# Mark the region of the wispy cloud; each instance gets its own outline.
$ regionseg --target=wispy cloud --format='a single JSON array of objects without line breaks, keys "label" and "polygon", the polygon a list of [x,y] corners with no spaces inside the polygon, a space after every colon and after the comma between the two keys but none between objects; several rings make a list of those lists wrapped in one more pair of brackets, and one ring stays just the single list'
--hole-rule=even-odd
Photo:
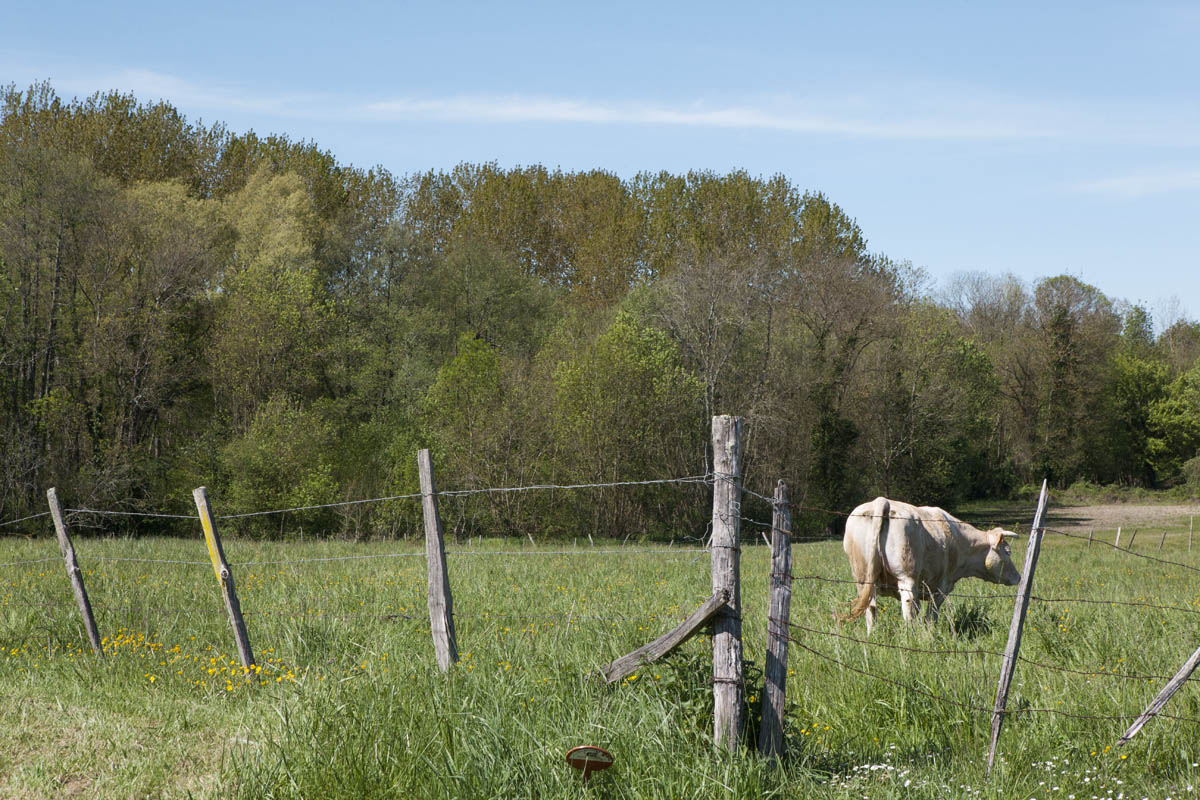
[{"label": "wispy cloud", "polygon": [[1200,169],[1180,169],[1138,173],[1122,176],[1111,177],[1077,184],[1074,188],[1079,192],[1128,198],[1137,198],[1171,192],[1200,190]]},{"label": "wispy cloud", "polygon": [[620,103],[550,97],[463,95],[446,98],[402,98],[366,104],[365,113],[381,119],[408,120],[431,120],[476,123],[574,123],[608,125],[662,125],[699,128],[764,130],[896,140],[988,140],[1045,138],[1060,135],[1054,128],[977,115],[894,115],[881,107],[872,114],[834,106],[848,103],[784,99],[737,105],[695,104],[675,106],[649,103]]},{"label": "wispy cloud", "polygon": [[132,91],[142,100],[165,99],[188,113],[211,117],[257,115],[269,126],[272,119],[336,120],[360,123],[431,122],[466,124],[561,124],[603,126],[670,126],[695,129],[761,131],[876,140],[949,142],[1052,142],[1195,147],[1200,138],[1200,110],[1182,103],[1090,102],[1009,94],[948,82],[873,81],[862,91],[803,95],[759,94],[732,101],[702,98],[674,103],[645,100],[524,94],[410,94],[386,99],[327,92],[274,92],[240,83],[201,82],[152,70],[119,69],[93,74],[51,75],[58,91],[86,96],[98,90]]},{"label": "wispy cloud", "polygon": [[951,83],[880,81],[864,91],[807,95],[761,95],[739,102],[698,101],[676,104],[514,94],[508,95],[465,94],[450,96],[406,96],[364,104],[360,110],[366,117],[382,120],[420,120],[466,123],[564,123],[602,125],[665,125],[695,128],[759,130],[883,140],[989,142],[1048,141],[1142,146],[1195,147],[1200,138],[1200,112],[1185,104],[1130,101],[1088,101],[1015,95]]}]

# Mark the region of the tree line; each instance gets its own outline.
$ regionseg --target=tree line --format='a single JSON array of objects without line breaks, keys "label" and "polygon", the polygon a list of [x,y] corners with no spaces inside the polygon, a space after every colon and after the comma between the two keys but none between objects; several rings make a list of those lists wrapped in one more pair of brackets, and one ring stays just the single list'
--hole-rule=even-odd
[{"label": "tree line", "polygon": [[[188,122],[172,105],[113,92],[67,101],[44,83],[4,88],[0,110],[0,520],[39,512],[51,484],[76,508],[191,513],[191,488],[205,483],[223,512],[256,511],[416,492],[415,450],[431,447],[443,488],[608,482],[706,474],[710,467],[708,420],[721,412],[745,417],[746,484],[763,495],[782,477],[803,507],[841,512],[878,493],[948,506],[973,498],[1004,496],[1046,475],[1058,487],[1082,481],[1150,487],[1200,486],[1200,324],[1180,317],[1156,335],[1150,313],[1065,274],[1026,285],[1012,276],[965,274],[935,293],[919,269],[871,251],[855,219],[821,193],[800,191],[781,175],[643,173],[627,180],[607,172],[473,164],[403,176],[345,165],[314,143]],[[707,514],[701,486],[663,485],[569,493],[505,493],[447,502],[447,523],[458,533],[582,536],[698,535]],[[247,535],[391,536],[415,529],[416,505],[395,501],[234,522]],[[109,532],[169,530],[168,521],[83,516],[78,523]],[[800,524],[832,531],[837,517],[813,511]]]}]

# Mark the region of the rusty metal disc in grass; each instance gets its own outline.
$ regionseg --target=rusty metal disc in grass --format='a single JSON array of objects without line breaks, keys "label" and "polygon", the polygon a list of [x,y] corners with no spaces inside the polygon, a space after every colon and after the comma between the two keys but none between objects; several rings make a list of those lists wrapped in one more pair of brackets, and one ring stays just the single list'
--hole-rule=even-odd
[{"label": "rusty metal disc in grass", "polygon": [[570,749],[566,754],[566,762],[574,768],[581,771],[583,779],[587,780],[592,772],[596,772],[609,768],[614,763],[614,757],[604,749],[596,746],[582,745]]}]

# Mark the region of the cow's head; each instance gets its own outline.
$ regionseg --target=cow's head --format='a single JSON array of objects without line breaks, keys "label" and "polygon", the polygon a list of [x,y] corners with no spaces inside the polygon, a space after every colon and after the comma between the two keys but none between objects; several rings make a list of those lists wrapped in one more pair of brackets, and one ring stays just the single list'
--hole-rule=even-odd
[{"label": "cow's head", "polygon": [[1007,538],[1016,536],[1016,534],[999,528],[994,528],[989,533],[991,546],[985,558],[985,570],[990,581],[1004,585],[1015,585],[1019,583],[1021,576],[1019,571],[1012,562],[1011,553]]}]

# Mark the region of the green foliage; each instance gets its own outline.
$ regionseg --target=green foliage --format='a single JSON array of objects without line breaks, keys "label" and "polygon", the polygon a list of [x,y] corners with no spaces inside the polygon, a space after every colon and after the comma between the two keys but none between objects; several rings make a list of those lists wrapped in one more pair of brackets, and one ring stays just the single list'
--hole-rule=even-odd
[{"label": "green foliage", "polygon": [[490,472],[485,468],[498,457],[497,446],[505,437],[496,423],[501,419],[504,394],[500,361],[494,347],[467,332],[459,337],[457,354],[438,370],[437,377],[424,398],[423,410],[428,428],[435,433],[439,447],[454,473],[468,485],[475,485]]},{"label": "green foliage", "polygon": [[[1114,356],[1111,381],[1106,393],[1111,408],[1108,418],[1112,424],[1111,452],[1120,465],[1118,479],[1140,485],[1152,485],[1159,471],[1155,466],[1154,452],[1161,452],[1161,445],[1153,444],[1153,427],[1162,423],[1150,421],[1155,408],[1160,405],[1166,392],[1169,378],[1168,367],[1162,362],[1119,353]],[[1163,470],[1169,470],[1171,466],[1160,461]],[[1162,473],[1161,478],[1170,477]]]},{"label": "green foliage", "polygon": [[[335,432],[332,425],[315,412],[303,409],[283,395],[276,395],[260,406],[244,435],[226,445],[222,454],[226,472],[229,476],[228,487],[221,500],[232,508],[230,513],[287,508],[332,503],[338,500],[331,455]],[[276,530],[283,532],[291,528],[284,514],[234,521],[237,528],[259,535],[267,535]],[[314,520],[318,530],[329,525],[329,512],[302,512],[301,521]]]},{"label": "green foliage", "polygon": [[661,331],[640,325],[627,314],[620,314],[584,353],[560,363],[554,371],[557,433],[565,451],[568,444],[574,452],[567,457],[574,468],[571,473],[578,478],[614,479],[660,474],[675,464],[696,445],[702,424],[696,417],[702,392],[700,382],[683,367],[676,345]]},{"label": "green foliage", "polygon": [[1200,454],[1200,368],[1194,368],[1175,379],[1148,407],[1146,423],[1149,434],[1147,442],[1148,456],[1159,484],[1167,484],[1177,481],[1183,476],[1190,487],[1200,488],[1199,476],[1192,474],[1194,470],[1186,471],[1185,466]]},{"label": "green foliage", "polygon": [[[701,472],[703,450],[702,385],[682,364],[677,347],[663,332],[640,324],[627,313],[618,313],[612,324],[585,349],[559,362],[554,370],[555,439],[562,478],[575,482],[641,480]],[[603,532],[645,530],[653,506],[634,506],[619,500],[617,507],[603,510],[599,500],[586,509],[580,508],[581,522]]]},{"label": "green foliage", "polygon": [[327,323],[328,311],[313,260],[312,244],[306,234],[314,212],[300,179],[293,175],[273,176],[262,170],[225,207],[236,233],[233,260],[226,266],[214,304],[216,329],[213,345],[216,389],[225,395],[236,425],[243,425],[258,405],[275,392],[286,392],[299,397],[313,397],[318,384],[322,342]]},{"label": "green foliage", "polygon": [[873,478],[888,496],[911,498],[911,502],[952,505],[973,496],[1001,496],[1007,492],[1006,478],[992,461],[991,451],[997,388],[992,362],[978,345],[960,332],[952,314],[930,303],[920,301],[907,310],[892,346],[879,354],[880,361],[874,372],[879,378],[870,394],[871,424],[867,430],[867,448],[876,455]]}]

